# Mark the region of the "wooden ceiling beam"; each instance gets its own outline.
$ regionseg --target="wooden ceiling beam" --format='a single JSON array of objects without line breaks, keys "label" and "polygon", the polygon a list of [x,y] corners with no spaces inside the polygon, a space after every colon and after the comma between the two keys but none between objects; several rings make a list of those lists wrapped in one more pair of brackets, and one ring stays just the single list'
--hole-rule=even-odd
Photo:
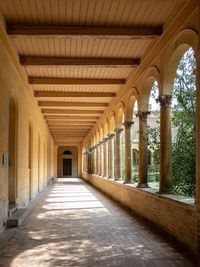
[{"label": "wooden ceiling beam", "polygon": [[68,131],[64,132],[65,131],[61,132],[52,132],[51,131],[52,135],[62,135],[69,134],[67,135],[72,134],[70,135],[78,134],[87,135],[88,132],[77,132],[79,131],[73,132],[66,132]]},{"label": "wooden ceiling beam", "polygon": [[82,129],[83,130],[87,130],[89,131],[93,125],[48,125],[50,129],[51,127],[52,131],[54,129],[68,129],[71,130],[69,129],[73,130],[71,131],[76,130],[74,131]]},{"label": "wooden ceiling beam", "polygon": [[69,124],[76,123],[76,124],[81,123],[79,124],[90,123],[94,124],[98,121],[96,120],[80,119],[75,119],[77,120],[72,119],[68,120],[70,119],[65,120],[67,119],[46,119],[46,122],[49,123],[58,123],[62,124],[62,123],[64,124],[65,123]]},{"label": "wooden ceiling beam", "polygon": [[38,105],[41,106],[51,106],[62,107],[60,106],[65,107],[97,107],[95,108],[99,107],[101,108],[103,107],[107,107],[110,105],[107,103],[103,103],[87,102],[72,102],[58,101],[60,102],[54,101],[38,101]]},{"label": "wooden ceiling beam", "polygon": [[128,58],[80,58],[60,57],[51,57],[31,56],[20,56],[20,61],[21,65],[30,66],[80,66],[101,67],[115,67],[113,68],[122,67],[131,67],[129,68],[137,67],[140,63],[140,59],[138,58],[132,58],[134,59]]},{"label": "wooden ceiling beam", "polygon": [[48,77],[43,77],[29,76],[28,79],[29,84],[46,85],[103,85],[101,84],[110,85],[108,84],[114,85],[118,85],[125,84],[127,80],[123,79],[104,79],[96,78],[98,79],[86,78],[66,78]]},{"label": "wooden ceiling beam", "polygon": [[67,116],[51,115],[44,115],[44,119],[51,120],[64,120],[68,121],[66,120],[73,121],[71,120],[76,121],[86,121],[90,120],[95,121],[99,119],[99,117],[89,116]]},{"label": "wooden ceiling beam", "polygon": [[52,37],[61,37],[70,38],[74,37],[79,38],[103,38],[108,39],[112,38],[127,39],[154,38],[161,36],[162,32],[162,26],[148,27],[120,27],[106,26],[108,27],[102,26],[79,26],[57,25],[48,25],[40,24],[42,25],[32,24],[18,24],[7,24],[6,29],[8,34],[16,37],[20,36],[37,37],[45,36]]},{"label": "wooden ceiling beam", "polygon": [[75,97],[82,98],[91,98],[108,97],[116,97],[116,93],[112,93],[104,92],[100,93],[92,92],[70,92],[52,91],[34,91],[34,96],[37,97],[68,97],[66,98],[71,97],[77,98]]},{"label": "wooden ceiling beam", "polygon": [[71,116],[73,114],[78,115],[76,114],[81,115],[85,117],[87,115],[94,116],[98,115],[102,115],[103,113],[103,111],[97,110],[75,110],[59,109],[41,109],[41,112],[44,114],[56,114],[65,115],[69,115]]},{"label": "wooden ceiling beam", "polygon": [[72,134],[74,135],[70,134],[60,134],[62,135],[58,134],[53,134],[54,139],[55,138],[59,138],[72,137],[83,137],[87,135],[85,134]]},{"label": "wooden ceiling beam", "polygon": [[50,125],[94,125],[97,123],[93,121],[85,121],[87,122],[81,121],[47,121],[47,124]]}]

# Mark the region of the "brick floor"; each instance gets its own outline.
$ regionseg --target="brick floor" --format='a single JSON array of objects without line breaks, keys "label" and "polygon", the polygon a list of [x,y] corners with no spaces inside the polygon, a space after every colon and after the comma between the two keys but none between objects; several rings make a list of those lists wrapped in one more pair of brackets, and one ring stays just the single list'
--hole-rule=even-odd
[{"label": "brick floor", "polygon": [[110,266],[136,267],[145,266],[161,267],[176,266],[194,266],[176,247],[157,234],[137,218],[133,218],[130,214],[95,189],[78,179],[59,179],[56,183],[49,187],[42,197],[37,206],[35,206],[26,218],[22,226],[18,228],[6,242],[0,253],[0,267],[39,267],[62,266],[83,266],[87,267]]}]

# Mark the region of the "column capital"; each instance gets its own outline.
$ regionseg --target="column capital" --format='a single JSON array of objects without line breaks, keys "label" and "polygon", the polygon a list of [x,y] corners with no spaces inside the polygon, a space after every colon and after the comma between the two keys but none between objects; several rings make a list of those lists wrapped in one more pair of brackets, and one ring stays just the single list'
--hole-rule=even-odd
[{"label": "column capital", "polygon": [[117,128],[115,130],[114,128],[114,132],[117,134],[120,134],[123,130],[123,128]]},{"label": "column capital", "polygon": [[125,121],[123,124],[123,125],[126,129],[130,129],[131,127],[134,123],[133,121]]},{"label": "column capital", "polygon": [[108,137],[105,137],[104,140],[105,144],[109,139]]},{"label": "column capital", "polygon": [[114,136],[114,134],[108,134],[107,137],[108,139],[112,139]]},{"label": "column capital", "polygon": [[170,107],[171,102],[172,98],[172,96],[170,95],[164,95],[160,96],[155,100],[160,103],[160,106],[165,108]]},{"label": "column capital", "polygon": [[103,144],[107,141],[106,140],[104,137],[101,142],[101,144]]},{"label": "column capital", "polygon": [[141,119],[143,121],[147,120],[147,116],[151,114],[150,113],[149,111],[139,111],[136,115],[137,118],[138,116],[140,120]]}]

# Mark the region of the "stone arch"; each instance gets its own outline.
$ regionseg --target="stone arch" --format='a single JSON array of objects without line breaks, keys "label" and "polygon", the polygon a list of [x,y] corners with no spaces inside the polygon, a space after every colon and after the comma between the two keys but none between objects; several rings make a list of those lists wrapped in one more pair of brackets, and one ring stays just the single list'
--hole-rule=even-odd
[{"label": "stone arch", "polygon": [[121,128],[125,118],[125,106],[123,102],[122,101],[117,105],[116,110],[117,111],[116,114],[117,114],[116,117],[116,126],[117,128]]},{"label": "stone arch", "polygon": [[137,90],[136,88],[132,88],[128,94],[127,95],[127,101],[125,107],[126,105],[125,112],[125,121],[132,121],[133,115],[133,110],[136,100],[138,103],[138,97]]},{"label": "stone arch", "polygon": [[8,152],[9,158],[8,179],[8,188],[9,204],[16,204],[17,200],[17,191],[18,186],[17,173],[17,165],[18,141],[18,105],[17,100],[14,89],[10,91],[9,102],[9,139]]},{"label": "stone arch", "polygon": [[150,66],[145,73],[143,77],[143,82],[144,80],[141,90],[140,102],[139,109],[141,111],[148,111],[148,105],[151,92],[152,87],[155,81],[157,81],[159,90],[159,94],[160,96],[161,81],[160,70],[155,66]]},{"label": "stone arch", "polygon": [[108,125],[108,121],[107,118],[104,122],[103,127],[104,134],[104,138],[107,137],[109,130]]},{"label": "stone arch", "polygon": [[99,133],[100,135],[100,142],[103,138],[104,134],[103,128],[103,125],[101,125]]},{"label": "stone arch", "polygon": [[113,133],[116,127],[115,118],[115,113],[113,112],[112,111],[108,119],[108,124],[109,134]]},{"label": "stone arch", "polygon": [[196,53],[198,46],[198,35],[194,30],[190,29],[186,29],[178,33],[172,41],[167,51],[165,56],[166,60],[165,65],[163,76],[164,76],[163,83],[162,94],[165,95],[172,95],[172,92],[173,84],[176,73],[177,68],[180,61],[185,52],[186,52],[191,46],[195,53]]},{"label": "stone arch", "polygon": [[98,127],[97,130],[96,134],[97,138],[97,144],[100,140],[100,133]]}]

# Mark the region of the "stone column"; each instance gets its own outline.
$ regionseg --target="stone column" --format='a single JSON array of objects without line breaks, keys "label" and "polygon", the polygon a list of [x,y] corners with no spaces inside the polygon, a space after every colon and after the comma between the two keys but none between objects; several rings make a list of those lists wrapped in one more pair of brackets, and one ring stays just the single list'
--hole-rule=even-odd
[{"label": "stone column", "polygon": [[102,140],[101,143],[101,176],[105,175],[104,174],[104,161],[103,157],[104,153],[104,140]]},{"label": "stone column", "polygon": [[87,171],[90,175],[91,173],[91,153],[89,149],[87,151]]},{"label": "stone column", "polygon": [[103,141],[103,150],[104,160],[103,158],[104,163],[103,176],[106,177],[108,176],[107,171],[107,157],[108,159],[107,150],[107,144],[108,138],[105,138]]},{"label": "stone column", "polygon": [[159,192],[162,193],[171,193],[172,191],[172,146],[171,125],[171,105],[170,107],[172,95],[162,95],[164,96],[160,96],[158,100],[160,103],[161,108],[160,109],[160,187]]},{"label": "stone column", "polygon": [[91,174],[95,173],[94,172],[94,151],[92,146],[91,148]]},{"label": "stone column", "polygon": [[99,165],[98,170],[99,168],[98,175],[101,176],[102,172],[102,151],[101,140],[99,143],[99,151],[98,149],[99,158],[98,167]]},{"label": "stone column", "polygon": [[147,116],[151,113],[149,112],[138,112],[137,116],[139,117],[139,172],[138,183],[137,187],[140,188],[144,188],[148,187],[148,154],[147,135]]},{"label": "stone column", "polygon": [[98,175],[101,176],[102,172],[102,151],[101,140],[99,143],[99,171]]},{"label": "stone column", "polygon": [[91,173],[95,174],[95,147],[94,145],[92,150],[93,156],[93,172]]},{"label": "stone column", "polygon": [[96,175],[100,174],[99,173],[99,144],[97,144],[96,147]]},{"label": "stone column", "polygon": [[131,181],[132,176],[131,167],[131,127],[134,123],[135,122],[130,122],[126,121],[128,122],[124,122],[125,136],[125,181],[123,182],[128,183],[132,182]]},{"label": "stone column", "polygon": [[113,157],[114,153],[113,149],[112,142],[114,135],[115,134],[109,134],[108,137],[108,178],[113,178],[113,168],[114,170],[113,161]]},{"label": "stone column", "polygon": [[117,128],[116,130],[115,128],[116,138],[115,146],[116,156],[116,175],[115,180],[119,180],[121,177],[120,159],[120,134],[123,129],[119,128]]}]

